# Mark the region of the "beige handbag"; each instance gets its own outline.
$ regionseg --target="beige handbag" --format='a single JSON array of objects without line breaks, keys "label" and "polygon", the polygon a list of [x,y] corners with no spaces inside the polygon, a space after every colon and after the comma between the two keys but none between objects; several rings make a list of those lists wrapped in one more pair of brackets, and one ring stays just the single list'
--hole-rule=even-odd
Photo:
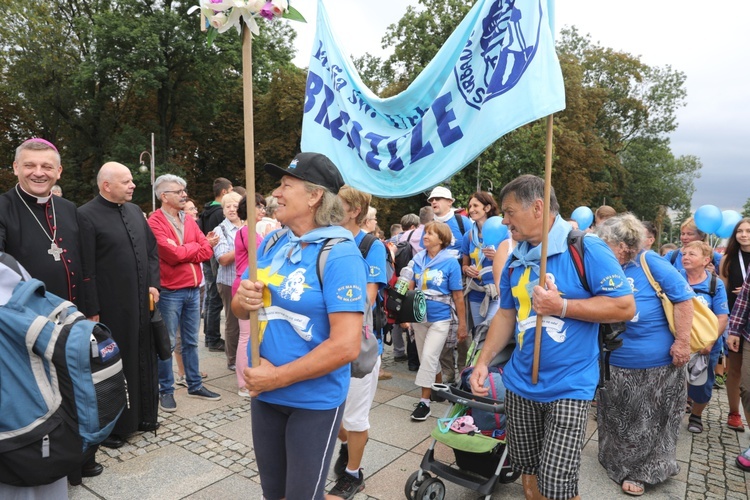
[{"label": "beige handbag", "polygon": [[[702,351],[706,347],[715,343],[719,336],[718,327],[718,320],[716,316],[704,303],[694,296],[692,302],[694,311],[690,337],[690,349],[693,353]],[[646,261],[646,252],[641,254],[640,261],[642,268],[660,300],[669,324],[670,331],[675,334],[674,319],[674,306],[661,287],[653,277]]]}]

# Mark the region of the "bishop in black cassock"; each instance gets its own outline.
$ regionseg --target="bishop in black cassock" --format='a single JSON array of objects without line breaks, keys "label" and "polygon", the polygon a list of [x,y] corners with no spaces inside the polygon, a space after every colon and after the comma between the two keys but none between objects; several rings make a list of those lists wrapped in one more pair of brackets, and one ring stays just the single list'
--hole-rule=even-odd
[{"label": "bishop in black cassock", "polygon": [[135,187],[129,168],[118,163],[110,162],[103,166],[97,178],[100,195],[79,208],[83,243],[83,259],[94,264],[91,278],[95,291],[93,303],[100,322],[108,326],[120,349],[124,371],[128,384],[130,407],[125,409],[111,435],[120,439],[137,430],[153,430],[157,428],[158,390],[157,357],[150,327],[149,293],[153,293],[158,301],[159,265],[156,241],[141,209],[129,202]]}]

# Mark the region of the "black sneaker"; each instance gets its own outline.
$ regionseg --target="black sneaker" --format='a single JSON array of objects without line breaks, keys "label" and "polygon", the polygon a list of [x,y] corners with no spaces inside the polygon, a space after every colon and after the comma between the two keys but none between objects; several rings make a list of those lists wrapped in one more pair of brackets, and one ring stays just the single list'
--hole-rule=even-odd
[{"label": "black sneaker", "polygon": [[177,407],[173,394],[159,394],[159,407],[162,411],[169,412],[175,412]]},{"label": "black sneaker", "polygon": [[348,444],[342,444],[339,450],[338,456],[333,468],[334,473],[337,479],[341,478],[342,476],[346,474],[345,470],[348,463]]},{"label": "black sneaker", "polygon": [[214,344],[213,344],[207,346],[209,351],[212,352],[224,352],[225,350],[225,343],[223,339],[220,339],[219,341]]},{"label": "black sneaker", "polygon": [[201,388],[196,391],[192,392],[188,392],[188,397],[208,400],[217,401],[221,400],[221,395],[213,392],[209,390],[202,386]]},{"label": "black sneaker", "polygon": [[411,419],[417,421],[423,421],[427,419],[430,415],[430,407],[426,404],[421,401],[415,405],[415,409],[411,415]]},{"label": "black sneaker", "polygon": [[364,479],[362,469],[359,469],[357,478],[346,472],[340,477],[329,493],[331,495],[346,499],[352,499],[358,492],[362,491],[365,487]]}]

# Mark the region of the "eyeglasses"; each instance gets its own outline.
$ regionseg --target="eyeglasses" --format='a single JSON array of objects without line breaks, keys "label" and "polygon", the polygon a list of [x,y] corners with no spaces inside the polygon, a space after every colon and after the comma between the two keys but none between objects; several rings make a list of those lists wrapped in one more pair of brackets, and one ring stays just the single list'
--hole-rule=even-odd
[{"label": "eyeglasses", "polygon": [[198,208],[193,206],[194,207],[186,208],[187,211],[194,212],[198,212]]},{"label": "eyeglasses", "polygon": [[256,210],[265,212],[267,210],[265,206],[261,205],[257,205],[255,206]]},{"label": "eyeglasses", "polygon": [[169,193],[178,194],[182,194],[182,193],[186,194],[188,193],[186,189],[181,189],[179,190],[166,190],[162,192],[165,193]]}]

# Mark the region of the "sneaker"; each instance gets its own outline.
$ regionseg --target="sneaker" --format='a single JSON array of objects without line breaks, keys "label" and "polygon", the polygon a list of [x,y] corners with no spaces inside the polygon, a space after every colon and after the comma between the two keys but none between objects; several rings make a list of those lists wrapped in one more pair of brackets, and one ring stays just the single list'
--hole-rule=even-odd
[{"label": "sneaker", "polygon": [[750,448],[748,448],[739,455],[736,459],[736,465],[744,471],[750,472]]},{"label": "sneaker", "polygon": [[329,494],[335,496],[346,499],[352,499],[358,492],[362,491],[365,487],[364,479],[362,469],[359,469],[357,478],[346,472],[340,477],[334,486],[329,492]]},{"label": "sneaker", "polygon": [[396,362],[401,362],[406,361],[408,360],[408,356],[405,354],[397,354],[399,355],[394,355],[393,360]]},{"label": "sneaker", "polygon": [[176,411],[176,403],[173,394],[159,394],[159,408],[163,411],[172,413]]},{"label": "sneaker", "polygon": [[334,473],[337,480],[346,474],[346,467],[348,463],[349,456],[348,455],[348,444],[342,444],[339,450],[338,456],[333,468]]},{"label": "sneaker", "polygon": [[235,364],[231,364],[227,366],[227,369],[231,372],[235,372],[236,370],[236,366]]},{"label": "sneaker", "polygon": [[208,400],[217,401],[221,400],[221,395],[220,395],[209,390],[204,387],[202,387],[196,391],[192,392],[188,392],[188,397]]},{"label": "sneaker", "polygon": [[250,398],[249,390],[246,388],[240,388],[238,391],[238,396],[245,398]]},{"label": "sneaker", "polygon": [[175,385],[183,386],[183,387],[187,388],[188,386],[188,384],[186,380],[186,376],[184,375],[183,375],[175,380]]},{"label": "sneaker", "polygon": [[379,371],[378,380],[388,380],[392,378],[392,373],[384,370]]},{"label": "sneaker", "polygon": [[417,404],[415,404],[415,409],[411,415],[411,419],[417,421],[423,421],[427,419],[430,415],[430,407],[426,404],[421,401]]},{"label": "sneaker", "polygon": [[208,350],[211,352],[224,352],[225,350],[225,343],[223,339],[220,339],[217,343],[210,345],[208,345]]},{"label": "sneaker", "polygon": [[724,388],[726,380],[726,375],[716,375],[713,387],[719,389],[720,389]]},{"label": "sneaker", "polygon": [[727,426],[731,429],[740,432],[744,432],[744,426],[741,417],[740,413],[729,413],[727,421]]}]

